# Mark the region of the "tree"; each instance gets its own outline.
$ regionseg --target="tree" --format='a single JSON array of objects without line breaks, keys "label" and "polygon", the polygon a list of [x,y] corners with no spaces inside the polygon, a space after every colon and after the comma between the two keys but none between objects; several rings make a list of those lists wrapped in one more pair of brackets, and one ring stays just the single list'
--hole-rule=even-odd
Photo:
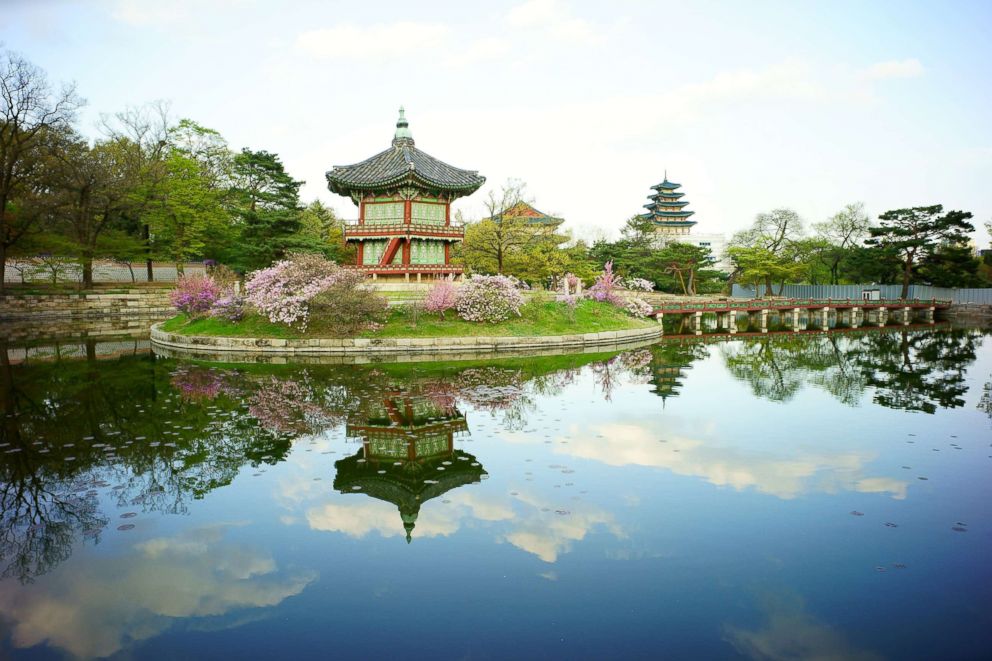
[{"label": "tree", "polygon": [[330,260],[340,264],[351,262],[354,258],[354,248],[348,245],[344,238],[344,222],[337,218],[333,210],[325,205],[319,200],[314,200],[302,210],[300,219],[301,225],[296,240],[301,244],[308,243],[313,246],[315,252],[321,252]]},{"label": "tree", "polygon": [[178,272],[182,272],[183,263],[202,255],[210,237],[222,231],[228,216],[222,205],[223,191],[213,187],[201,164],[185,152],[174,148],[165,161],[167,175],[161,186],[159,203],[148,213],[148,224],[154,234],[155,245],[160,253],[176,263]]},{"label": "tree", "polygon": [[979,275],[980,262],[969,245],[948,243],[940,246],[934,251],[921,260],[918,270],[918,277],[931,285],[941,287],[977,287],[982,285]]},{"label": "tree", "polygon": [[770,283],[774,281],[781,282],[800,277],[803,268],[803,264],[786,259],[767,248],[759,246],[748,247],[742,246],[733,246],[727,249],[727,253],[735,267],[734,276],[746,282],[752,283],[756,292],[762,282],[766,287],[765,295],[774,295],[770,288]]},{"label": "tree", "polygon": [[700,280],[706,282],[719,281],[719,272],[711,268],[716,263],[709,248],[680,243],[670,243],[656,253],[655,259],[662,264],[665,273],[674,276],[681,288],[683,294],[689,296],[696,295]]},{"label": "tree", "polygon": [[[772,284],[775,272],[786,277],[789,272],[784,251],[794,242],[802,238],[803,232],[803,221],[795,211],[785,208],[758,214],[751,227],[734,235],[730,243],[731,248],[735,247],[753,249],[759,249],[759,252],[737,253],[741,255],[750,255],[748,259],[761,255],[761,261],[765,262],[763,281],[765,286],[765,296],[774,295]],[[752,266],[757,265],[752,259]],[[752,275],[758,271],[752,270]]]},{"label": "tree", "polygon": [[1,52],[0,57],[0,296],[4,291],[4,279],[8,251],[43,219],[43,215],[30,212],[29,205],[25,205],[23,198],[31,196],[33,183],[44,165],[47,150],[43,148],[45,141],[53,134],[69,129],[83,100],[77,96],[74,85],[63,85],[57,92],[51,88],[43,71],[20,56],[9,52]]},{"label": "tree", "polygon": [[880,226],[870,229],[871,238],[866,241],[867,245],[890,249],[899,255],[902,268],[902,288],[900,298],[906,299],[915,268],[921,261],[930,257],[943,245],[966,245],[968,240],[967,234],[975,229],[967,220],[973,216],[970,212],[956,211],[943,212],[942,204],[925,207],[917,207],[887,211],[879,216]]},{"label": "tree", "polygon": [[498,190],[490,190],[484,204],[489,217],[467,225],[461,251],[464,262],[472,271],[506,273],[506,263],[514,254],[518,254],[554,232],[546,227],[531,224],[524,218],[506,214],[521,202],[527,202],[525,195],[526,184],[518,180],[510,179]]},{"label": "tree", "polygon": [[299,188],[304,182],[295,180],[286,172],[282,163],[277,155],[266,151],[252,151],[247,148],[233,158],[233,185],[230,191],[232,209],[236,217],[240,237],[231,261],[238,268],[247,271],[264,267],[292,251],[308,250],[314,252],[312,245],[301,246],[297,236],[301,227],[301,207],[299,199]]},{"label": "tree", "polygon": [[871,221],[864,209],[864,203],[857,202],[847,205],[840,211],[827,220],[813,225],[817,236],[829,244],[830,248],[820,252],[819,257],[828,267],[830,274],[830,284],[840,284],[840,265],[848,251],[862,243],[868,237]]}]

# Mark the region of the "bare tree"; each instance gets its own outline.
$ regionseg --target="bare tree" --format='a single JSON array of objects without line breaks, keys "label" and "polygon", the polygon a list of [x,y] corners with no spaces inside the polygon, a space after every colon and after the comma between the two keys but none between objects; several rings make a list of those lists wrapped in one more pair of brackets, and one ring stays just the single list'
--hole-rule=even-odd
[{"label": "bare tree", "polygon": [[825,251],[825,261],[831,273],[831,284],[839,284],[839,266],[846,252],[850,249],[861,244],[869,235],[871,220],[865,211],[863,202],[857,202],[848,205],[829,219],[813,226],[819,236],[833,246],[832,250]]},{"label": "bare tree", "polygon": [[488,216],[479,221],[468,226],[462,249],[465,260],[471,266],[488,265],[501,274],[508,256],[529,246],[549,232],[543,228],[529,224],[526,219],[513,213],[521,203],[530,203],[525,194],[526,184],[518,180],[510,179],[499,189],[490,190],[484,203]]},{"label": "bare tree", "polygon": [[68,130],[84,100],[77,95],[74,84],[63,85],[57,92],[49,85],[45,72],[17,54],[5,51],[0,53],[0,296],[4,293],[4,274],[9,250],[44,217],[28,211],[18,204],[19,198],[30,191],[33,180],[44,166],[43,146],[46,133]]}]

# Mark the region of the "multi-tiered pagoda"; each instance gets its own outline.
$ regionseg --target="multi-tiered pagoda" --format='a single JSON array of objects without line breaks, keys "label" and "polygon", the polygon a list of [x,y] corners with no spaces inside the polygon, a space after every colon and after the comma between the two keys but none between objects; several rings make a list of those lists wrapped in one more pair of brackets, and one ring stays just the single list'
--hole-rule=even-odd
[{"label": "multi-tiered pagoda", "polygon": [[684,193],[677,191],[682,185],[668,181],[666,172],[664,181],[652,187],[655,192],[648,198],[652,201],[644,206],[649,212],[638,215],[641,219],[650,220],[654,223],[657,235],[663,240],[667,237],[688,235],[696,222],[689,219],[695,212],[684,210],[689,201],[682,200]]},{"label": "multi-tiered pagoda", "polygon": [[359,209],[358,223],[346,228],[345,239],[357,246],[357,267],[377,277],[401,278],[409,282],[411,274],[419,281],[423,275],[433,276],[458,275],[463,269],[450,263],[451,246],[464,238],[464,228],[451,225],[450,206],[455,199],[475,192],[486,180],[476,172],[451,166],[417,149],[403,110],[401,107],[391,148],[355,165],[335,166],[326,175],[330,191],[351,198]]}]

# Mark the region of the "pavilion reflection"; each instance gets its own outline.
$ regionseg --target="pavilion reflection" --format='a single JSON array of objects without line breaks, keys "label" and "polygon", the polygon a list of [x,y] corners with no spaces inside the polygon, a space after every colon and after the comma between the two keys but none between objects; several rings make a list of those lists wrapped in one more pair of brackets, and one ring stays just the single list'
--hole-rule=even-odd
[{"label": "pavilion reflection", "polygon": [[454,447],[456,437],[468,436],[469,430],[465,416],[451,402],[405,392],[384,393],[382,400],[365,407],[360,419],[349,421],[346,427],[347,438],[361,442],[362,447],[353,455],[337,461],[334,488],[343,493],[364,494],[397,506],[409,544],[422,504],[461,486],[480,482],[487,474],[474,456]]}]

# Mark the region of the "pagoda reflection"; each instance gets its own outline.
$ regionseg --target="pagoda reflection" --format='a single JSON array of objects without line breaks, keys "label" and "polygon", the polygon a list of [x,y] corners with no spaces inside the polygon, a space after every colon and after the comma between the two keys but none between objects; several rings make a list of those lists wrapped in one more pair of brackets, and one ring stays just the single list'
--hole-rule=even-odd
[{"label": "pagoda reflection", "polygon": [[394,504],[398,509],[409,544],[422,504],[461,486],[480,482],[487,474],[474,456],[454,447],[455,438],[468,435],[469,429],[464,415],[450,402],[408,393],[386,393],[381,402],[364,409],[361,420],[348,423],[346,429],[347,439],[360,441],[363,445],[358,452],[335,463],[336,471],[334,488],[343,493],[363,494]]}]

